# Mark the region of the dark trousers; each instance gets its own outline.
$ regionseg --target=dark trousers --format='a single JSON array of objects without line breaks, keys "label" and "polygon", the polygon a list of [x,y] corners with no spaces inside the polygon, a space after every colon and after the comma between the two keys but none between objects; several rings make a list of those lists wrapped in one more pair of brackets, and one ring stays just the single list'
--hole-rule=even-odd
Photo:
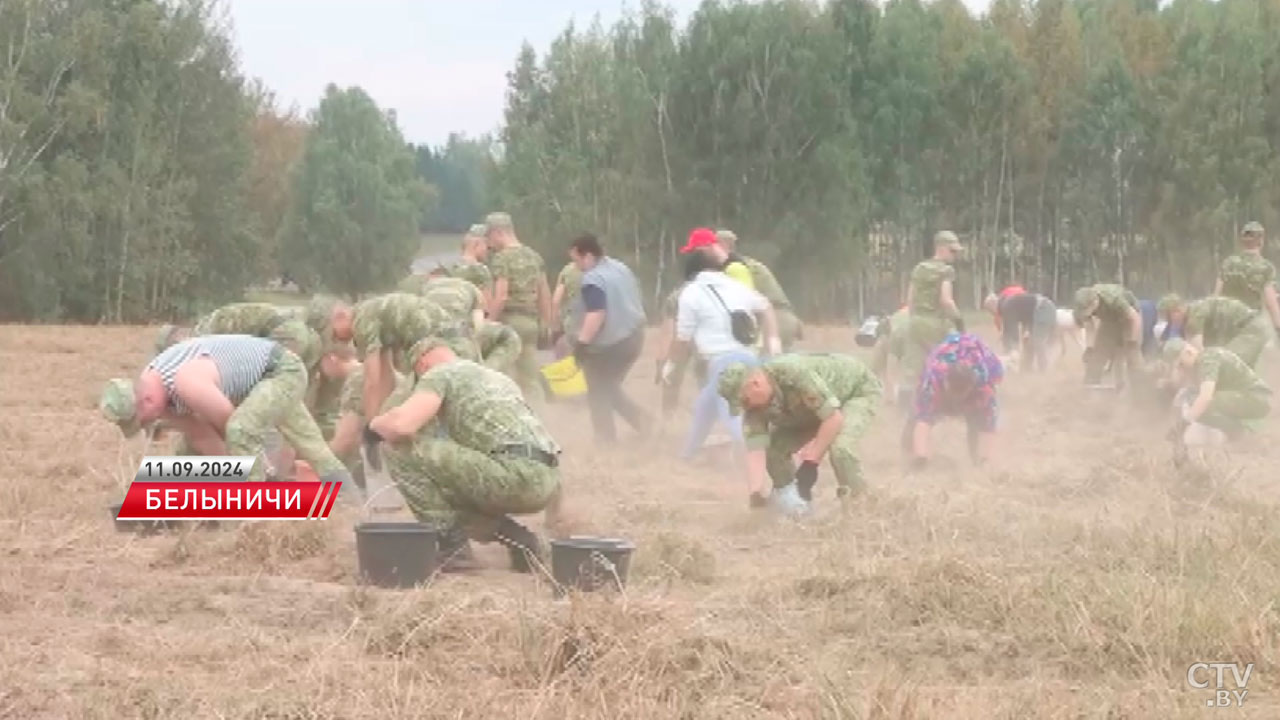
[{"label": "dark trousers", "polygon": [[651,421],[649,415],[623,392],[622,384],[627,374],[640,355],[644,339],[644,328],[642,324],[631,336],[613,345],[602,348],[592,348],[581,353],[578,359],[587,383],[588,402],[596,440],[610,442],[616,440],[616,430],[613,415],[617,414],[640,433],[648,432]]}]

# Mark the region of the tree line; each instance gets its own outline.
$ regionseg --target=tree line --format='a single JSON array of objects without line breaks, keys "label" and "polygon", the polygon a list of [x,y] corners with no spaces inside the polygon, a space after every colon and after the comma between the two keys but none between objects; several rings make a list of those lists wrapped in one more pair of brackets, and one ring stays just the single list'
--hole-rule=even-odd
[{"label": "tree line", "polygon": [[975,307],[983,290],[1016,281],[1066,303],[1080,284],[1116,280],[1149,297],[1173,287],[1191,293],[1211,291],[1215,269],[1247,220],[1276,221],[1280,119],[1280,3],[1275,0],[1175,0],[1162,9],[1155,0],[995,0],[984,17],[974,17],[959,0],[888,0],[882,8],[867,0],[732,2],[706,1],[681,28],[670,11],[651,1],[612,26],[568,27],[543,55],[526,46],[511,72],[495,192],[532,238],[566,238],[579,228],[594,228],[644,276],[655,299],[678,279],[676,250],[691,226],[722,225],[737,231],[740,250],[769,262],[798,305],[811,316],[891,309],[903,298],[906,278],[936,230],[954,229],[972,250],[959,272],[962,301]]},{"label": "tree line", "polygon": [[962,302],[976,306],[983,290],[1015,281],[1066,302],[1077,285],[1114,279],[1149,297],[1170,288],[1205,293],[1244,221],[1279,221],[1280,0],[1067,0],[996,0],[980,18],[952,0],[707,1],[681,26],[668,8],[648,1],[610,26],[568,27],[542,54],[524,46],[510,72],[503,128],[495,139],[455,136],[437,149],[406,144],[393,115],[358,88],[330,88],[306,118],[281,109],[268,90],[245,77],[237,63],[223,9],[216,0],[0,0],[0,318],[122,322],[180,317],[241,296],[245,286],[285,273],[307,288],[354,294],[387,288],[404,273],[423,232],[460,232],[492,208],[512,212],[520,235],[558,268],[569,236],[591,229],[635,269],[654,303],[680,279],[678,249],[691,227],[709,225],[736,230],[742,251],[769,263],[803,313],[814,319],[889,309],[901,300],[907,275],[937,229],[954,229],[972,250],[959,270]]}]

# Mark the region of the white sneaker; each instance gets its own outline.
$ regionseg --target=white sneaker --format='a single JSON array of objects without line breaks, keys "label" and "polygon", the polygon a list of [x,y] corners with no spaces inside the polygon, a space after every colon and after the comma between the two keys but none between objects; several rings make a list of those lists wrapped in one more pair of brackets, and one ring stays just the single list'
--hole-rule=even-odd
[{"label": "white sneaker", "polygon": [[785,486],[774,490],[770,497],[775,509],[787,516],[798,517],[810,514],[812,509],[810,504],[799,495],[797,485],[793,482]]},{"label": "white sneaker", "polygon": [[1221,430],[1199,423],[1191,423],[1184,432],[1183,440],[1188,447],[1217,447],[1226,443],[1226,434]]}]

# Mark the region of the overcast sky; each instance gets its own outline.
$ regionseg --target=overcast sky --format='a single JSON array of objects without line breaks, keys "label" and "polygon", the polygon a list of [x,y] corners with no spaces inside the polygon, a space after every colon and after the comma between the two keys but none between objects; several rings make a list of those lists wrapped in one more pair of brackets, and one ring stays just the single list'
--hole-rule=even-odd
[{"label": "overcast sky", "polygon": [[[597,13],[606,27],[622,14],[623,0],[226,0],[243,68],[248,75],[261,78],[286,106],[291,104],[304,113],[314,107],[327,83],[362,86],[380,106],[395,109],[402,132],[410,142],[440,144],[455,130],[474,136],[495,129],[501,121],[506,79],[523,41],[528,40],[541,55],[572,19],[586,27]],[[667,0],[663,3],[675,9],[682,26],[700,0]],[[988,0],[964,0],[974,10],[984,9]]]}]

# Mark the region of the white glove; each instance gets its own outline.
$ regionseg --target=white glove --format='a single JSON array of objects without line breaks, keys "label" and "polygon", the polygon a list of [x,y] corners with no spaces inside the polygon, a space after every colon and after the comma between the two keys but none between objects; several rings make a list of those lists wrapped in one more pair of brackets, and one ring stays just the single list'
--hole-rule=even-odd
[{"label": "white glove", "polygon": [[771,356],[777,356],[782,354],[782,347],[780,339],[776,336],[768,338],[766,343],[768,351]]},{"label": "white glove", "polygon": [[671,360],[666,360],[661,367],[660,376],[663,384],[669,384],[672,375],[673,375],[675,369],[675,365]]},{"label": "white glove", "polygon": [[1191,414],[1191,404],[1187,404],[1182,406],[1181,411],[1181,416],[1184,421],[1188,423],[1192,423],[1196,421]]}]

